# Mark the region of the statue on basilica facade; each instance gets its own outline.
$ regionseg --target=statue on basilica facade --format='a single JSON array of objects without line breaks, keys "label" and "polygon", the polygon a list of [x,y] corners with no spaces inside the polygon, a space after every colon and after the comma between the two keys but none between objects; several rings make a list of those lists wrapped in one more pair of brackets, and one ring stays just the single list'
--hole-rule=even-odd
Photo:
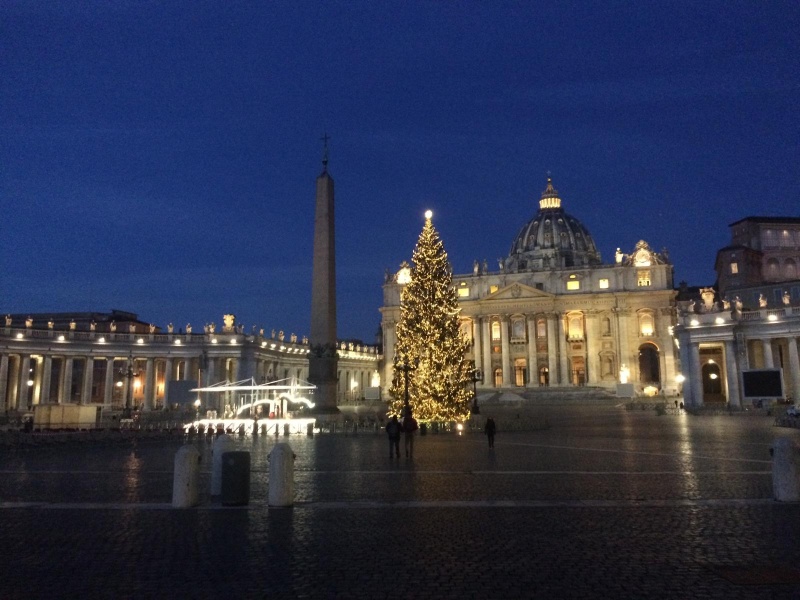
[{"label": "statue on basilica facade", "polygon": [[705,312],[711,312],[713,308],[714,304],[714,292],[713,288],[701,288],[700,293],[702,299]]},{"label": "statue on basilica facade", "polygon": [[235,315],[231,314],[225,314],[223,317],[224,326],[223,327],[223,332],[233,332],[235,325]]},{"label": "statue on basilica facade", "polygon": [[72,331],[76,330],[76,322],[73,320],[71,320],[69,324],[69,329]]},{"label": "statue on basilica facade", "polygon": [[186,329],[186,333],[189,334],[193,333],[192,332],[192,325],[187,323]]},{"label": "statue on basilica facade", "polygon": [[476,259],[473,264],[473,275],[475,275],[475,276],[479,275],[479,268],[480,268],[478,260]]},{"label": "statue on basilica facade", "polygon": [[172,334],[174,332],[174,328],[173,323],[169,323],[167,327],[168,333]]},{"label": "statue on basilica facade", "polygon": [[762,308],[766,308],[768,303],[766,298],[762,292],[760,295],[759,293],[759,307]]},{"label": "statue on basilica facade", "polygon": [[791,304],[791,300],[789,292],[786,289],[783,294],[782,299],[784,306],[788,306]]},{"label": "statue on basilica facade", "polygon": [[33,324],[33,320],[32,317],[29,316],[26,320],[25,322],[26,328],[31,328]]},{"label": "statue on basilica facade", "polygon": [[12,319],[10,315],[8,313],[5,317],[5,321],[6,327],[10,327],[12,323]]},{"label": "statue on basilica facade", "polygon": [[279,341],[283,342],[285,338],[285,334],[283,330],[281,330],[280,332],[279,330],[278,337]]},{"label": "statue on basilica facade", "polygon": [[741,300],[739,296],[735,296],[733,303],[734,305],[734,310],[737,312],[741,312],[743,307],[742,301]]},{"label": "statue on basilica facade", "polygon": [[482,267],[482,271],[484,274],[488,273],[488,263],[487,259],[484,259],[483,262]]},{"label": "statue on basilica facade", "polygon": [[54,321],[51,319],[50,319],[47,324],[48,325],[48,329],[53,329],[54,327]]},{"label": "statue on basilica facade", "polygon": [[115,321],[112,320],[110,324],[109,328],[112,333],[115,332],[116,332],[117,326],[115,322]]},{"label": "statue on basilica facade", "polygon": [[91,321],[90,324],[90,331],[96,331],[96,325],[97,325],[95,321]]},{"label": "statue on basilica facade", "polygon": [[156,328],[154,324],[149,324],[149,333],[151,334],[155,333],[155,330]]}]

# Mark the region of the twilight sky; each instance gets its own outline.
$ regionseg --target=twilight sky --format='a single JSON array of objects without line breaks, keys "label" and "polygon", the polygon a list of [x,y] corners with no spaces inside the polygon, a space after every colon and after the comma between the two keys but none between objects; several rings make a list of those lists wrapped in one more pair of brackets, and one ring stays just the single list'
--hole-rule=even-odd
[{"label": "twilight sky", "polygon": [[5,0],[0,5],[0,198],[3,220],[0,248],[0,312],[127,310],[161,326],[201,326],[233,311],[240,323],[309,334],[315,176],[321,171],[321,134],[330,134],[330,171],[336,183],[338,336],[372,342],[379,323],[384,271],[409,258],[429,207],[457,274],[471,271],[472,260],[505,257],[519,229],[534,215],[549,170],[566,209],[590,230],[606,263],[618,246],[629,253],[639,239],[669,250],[678,283],[713,284],[715,251],[729,242],[729,223],[750,215],[800,216],[800,3],[795,1],[745,2],[533,2],[306,1],[278,2],[75,0],[60,2]]}]

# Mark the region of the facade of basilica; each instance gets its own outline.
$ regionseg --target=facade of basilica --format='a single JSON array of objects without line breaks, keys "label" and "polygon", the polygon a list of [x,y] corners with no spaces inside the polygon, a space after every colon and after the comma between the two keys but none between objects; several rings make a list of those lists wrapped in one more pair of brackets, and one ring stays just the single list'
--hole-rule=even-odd
[{"label": "facade of basilica", "polygon": [[[632,385],[632,393],[647,395],[678,393],[676,354],[672,331],[677,296],[673,286],[673,267],[665,253],[655,252],[642,240],[627,254],[618,249],[612,263],[604,263],[586,226],[566,211],[550,179],[539,201],[539,210],[514,238],[509,253],[494,271],[476,261],[472,273],[453,275],[461,309],[462,330],[471,342],[471,359],[480,375],[478,386],[484,389],[592,386],[616,390],[619,383]],[[400,293],[411,270],[405,265],[385,282],[382,327],[385,357],[382,372],[382,381],[391,381],[396,324],[400,316]]]}]

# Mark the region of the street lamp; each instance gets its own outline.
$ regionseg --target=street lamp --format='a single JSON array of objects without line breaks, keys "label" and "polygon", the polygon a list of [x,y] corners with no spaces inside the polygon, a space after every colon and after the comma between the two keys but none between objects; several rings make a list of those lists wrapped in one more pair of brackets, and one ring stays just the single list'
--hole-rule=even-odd
[{"label": "street lamp", "polygon": [[124,376],[127,380],[128,384],[128,394],[125,400],[125,406],[123,410],[122,418],[128,419],[131,418],[131,411],[133,400],[133,391],[132,380],[140,375],[140,371],[138,369],[134,369],[134,362],[131,354],[128,358],[126,368],[120,369],[119,374]]},{"label": "street lamp", "polygon": [[194,401],[194,405],[196,410],[196,421],[199,421],[200,417],[200,410],[201,402],[200,398],[198,398]]},{"label": "street lamp", "polygon": [[477,392],[477,382],[482,380],[482,372],[474,366],[471,373],[471,380],[473,383],[473,403],[471,411],[474,416],[480,414],[480,410],[478,405]]},{"label": "street lamp", "polygon": [[409,401],[408,384],[408,377],[410,372],[414,370],[415,367],[410,363],[408,361],[407,357],[404,356],[401,361],[398,361],[396,356],[395,368],[404,374],[404,416],[411,416],[411,409]]}]

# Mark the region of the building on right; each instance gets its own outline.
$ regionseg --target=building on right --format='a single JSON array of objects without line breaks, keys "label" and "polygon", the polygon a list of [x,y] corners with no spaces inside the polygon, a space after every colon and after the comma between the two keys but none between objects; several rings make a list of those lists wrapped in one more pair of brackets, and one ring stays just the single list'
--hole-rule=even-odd
[{"label": "building on right", "polygon": [[797,272],[800,261],[800,218],[780,217],[748,217],[730,224],[732,243],[718,251],[715,264],[717,275],[717,288],[700,288],[698,300],[677,301],[678,314],[675,336],[679,349],[682,372],[684,403],[696,407],[718,403],[742,408],[778,398],[800,400],[800,362],[798,348],[800,333],[800,279]]}]

